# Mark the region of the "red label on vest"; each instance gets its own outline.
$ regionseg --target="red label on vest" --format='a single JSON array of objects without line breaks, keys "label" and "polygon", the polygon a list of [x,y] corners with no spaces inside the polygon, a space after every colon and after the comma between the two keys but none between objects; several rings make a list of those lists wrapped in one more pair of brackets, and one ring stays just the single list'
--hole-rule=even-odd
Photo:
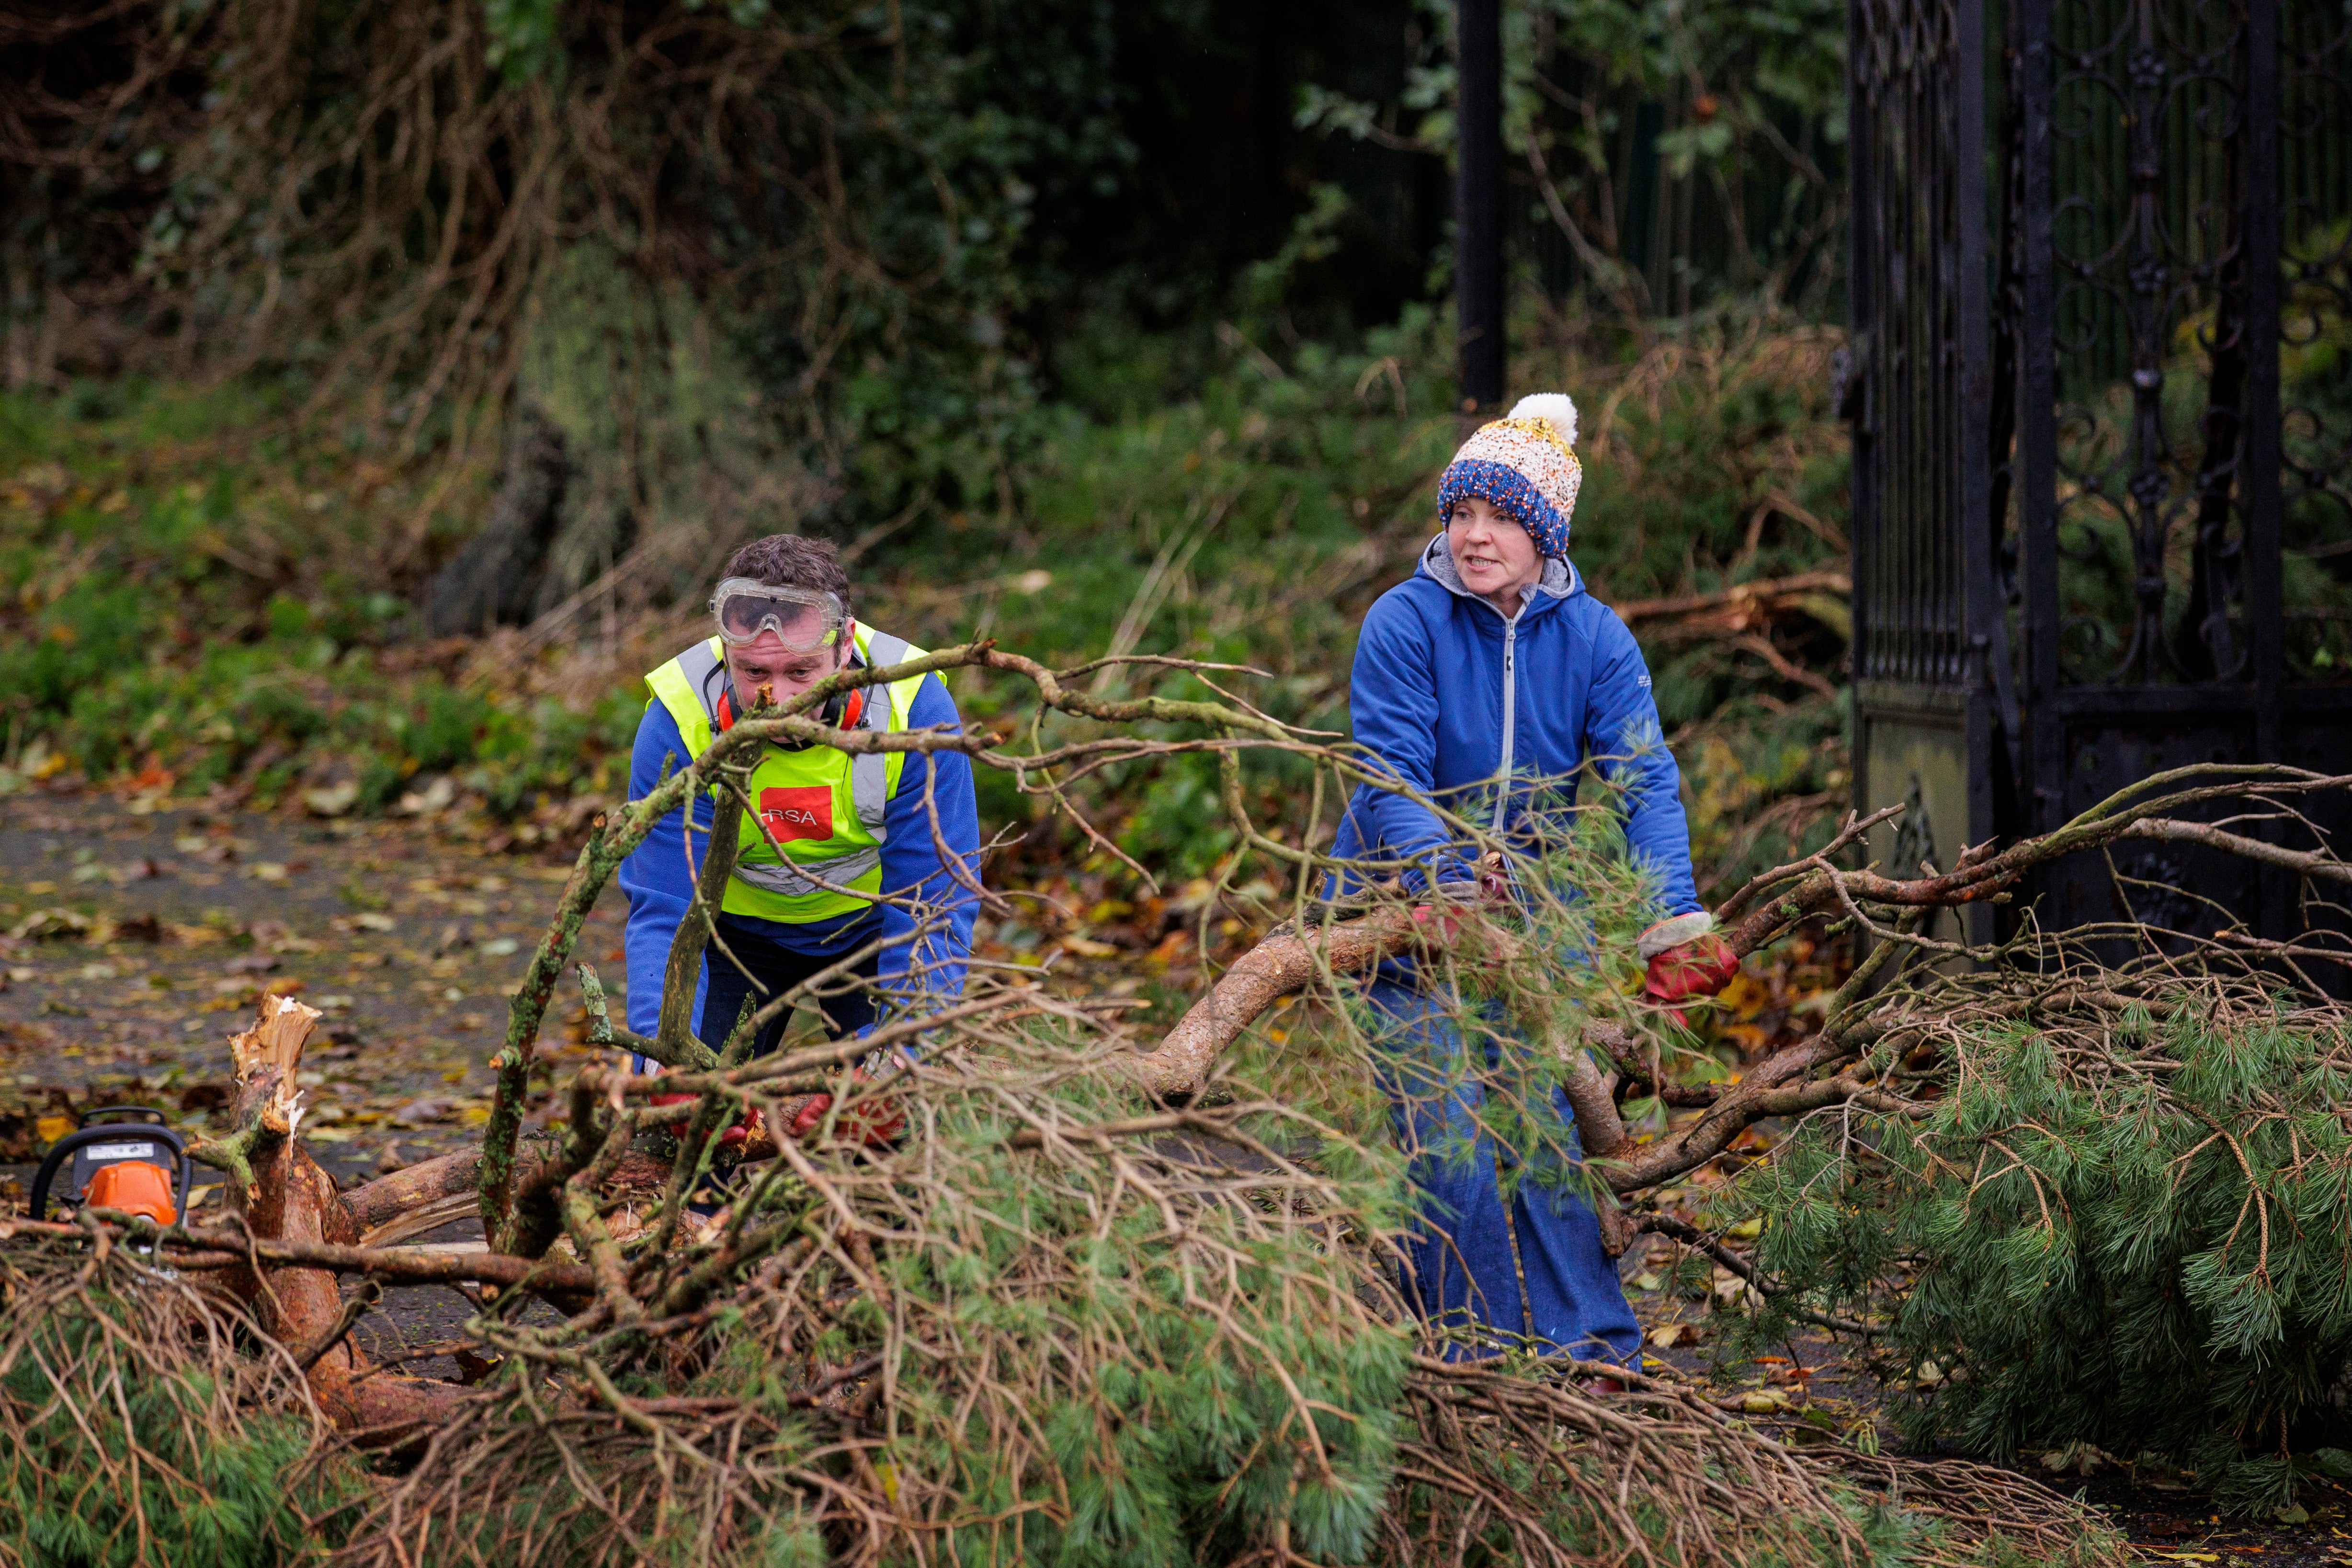
[{"label": "red label on vest", "polygon": [[834,834],[832,816],[834,791],[827,785],[764,788],[760,795],[760,816],[769,833],[779,843],[798,839],[830,839]]}]

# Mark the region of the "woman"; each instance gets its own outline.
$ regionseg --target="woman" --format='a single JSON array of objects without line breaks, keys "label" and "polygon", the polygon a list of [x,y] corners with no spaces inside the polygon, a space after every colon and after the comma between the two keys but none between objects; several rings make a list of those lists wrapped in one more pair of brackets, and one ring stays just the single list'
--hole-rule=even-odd
[{"label": "woman", "polygon": [[[1444,473],[1437,505],[1444,531],[1426,548],[1412,578],[1386,593],[1367,614],[1355,659],[1350,697],[1355,738],[1416,794],[1525,840],[1544,825],[1534,795],[1596,761],[1622,794],[1628,849],[1652,874],[1666,917],[1641,937],[1648,996],[1664,1005],[1721,989],[1738,967],[1696,898],[1676,766],[1664,748],[1643,658],[1625,624],[1588,593],[1566,554],[1580,478],[1574,404],[1563,395],[1536,395],[1474,434]],[[1395,1122],[1423,1197],[1423,1229],[1408,1247],[1412,1288],[1430,1320],[1484,1326],[1582,1357],[1634,1358],[1641,1337],[1591,1209],[1569,1191],[1564,1173],[1529,1173],[1507,1200],[1498,1179],[1496,1146],[1477,1121],[1496,1050],[1461,1039],[1454,1004],[1408,966],[1391,964],[1366,989],[1398,1055],[1388,1083]],[[1363,785],[1353,794],[1333,854],[1394,865],[1409,889],[1439,898],[1480,897],[1471,849],[1412,795]],[[1549,1105],[1567,1144],[1574,1131],[1564,1096]]]}]

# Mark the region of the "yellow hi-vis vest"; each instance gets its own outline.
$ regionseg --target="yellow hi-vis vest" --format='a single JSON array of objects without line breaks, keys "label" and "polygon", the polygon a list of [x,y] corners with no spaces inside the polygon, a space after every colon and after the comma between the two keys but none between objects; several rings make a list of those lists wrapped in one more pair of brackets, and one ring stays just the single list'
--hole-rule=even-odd
[{"label": "yellow hi-vis vest", "polygon": [[[743,817],[737,861],[722,900],[723,912],[794,923],[823,921],[874,907],[870,895],[879,893],[887,803],[899,785],[906,756],[903,752],[849,753],[831,746],[813,745],[800,751],[767,747],[750,777],[748,794],[759,817]],[[709,744],[717,731],[719,700],[729,688],[721,640],[715,636],[646,675],[647,685],[677,724],[689,761]],[[857,728],[879,731],[902,731],[924,676],[866,688]],[[902,639],[852,623],[856,654],[869,668],[889,667],[923,653]]]}]

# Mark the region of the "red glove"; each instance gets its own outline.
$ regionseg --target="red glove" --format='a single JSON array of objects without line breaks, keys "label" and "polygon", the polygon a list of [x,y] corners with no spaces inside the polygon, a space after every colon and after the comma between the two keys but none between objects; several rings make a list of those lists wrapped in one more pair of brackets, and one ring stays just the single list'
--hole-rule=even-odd
[{"label": "red glove", "polygon": [[[902,1135],[908,1123],[905,1110],[896,1103],[864,1100],[845,1111],[835,1124],[835,1135],[844,1141],[856,1142],[870,1148],[888,1147]],[[792,1137],[805,1138],[819,1127],[835,1102],[829,1092],[810,1096],[794,1118],[790,1130]],[[866,1081],[863,1071],[853,1071],[853,1082]]]},{"label": "red glove", "polygon": [[[748,1109],[735,1124],[720,1131],[717,1139],[721,1145],[734,1145],[743,1143],[761,1124],[761,1113],[755,1106]],[[692,1104],[701,1098],[690,1092],[652,1096],[651,1103],[656,1105]],[[682,1118],[670,1125],[682,1135],[688,1124],[688,1119]]]},{"label": "red glove", "polygon": [[1502,856],[1492,852],[1476,862],[1474,878],[1457,878],[1440,882],[1431,889],[1436,899],[1413,907],[1414,922],[1433,929],[1440,942],[1450,945],[1460,932],[1464,912],[1474,908],[1496,909],[1508,904],[1511,897],[1510,879]]},{"label": "red glove", "polygon": [[1739,959],[1721,938],[1710,933],[1666,948],[1649,957],[1643,992],[1654,1003],[1672,1006],[1696,996],[1715,996],[1739,971]]}]

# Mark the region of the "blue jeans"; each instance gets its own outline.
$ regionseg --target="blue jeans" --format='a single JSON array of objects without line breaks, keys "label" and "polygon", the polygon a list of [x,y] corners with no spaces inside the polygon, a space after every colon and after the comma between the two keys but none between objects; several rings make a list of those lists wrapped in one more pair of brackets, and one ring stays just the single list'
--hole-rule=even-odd
[{"label": "blue jeans", "polygon": [[[722,915],[718,922],[718,937],[740,963],[740,966],[712,944],[706,948],[700,1001],[693,1020],[696,1037],[714,1052],[723,1051],[747,998],[754,995],[747,967],[761,982],[754,1006],[763,1005],[836,963],[835,958],[796,952]],[[829,1038],[839,1040],[876,1022],[876,1001],[872,985],[879,960],[869,956],[851,978],[861,976],[868,984],[824,998],[815,1004]],[[778,1048],[790,1015],[771,1020],[756,1037],[751,1054],[754,1057],[768,1055]],[[640,1074],[655,1070],[649,1058],[634,1056],[633,1070]]]},{"label": "blue jeans", "polygon": [[[1391,1100],[1393,1124],[1422,1200],[1420,1230],[1406,1239],[1407,1293],[1433,1324],[1481,1324],[1574,1356],[1635,1363],[1642,1335],[1612,1260],[1602,1250],[1597,1215],[1564,1182],[1567,1172],[1525,1171],[1507,1206],[1498,1182],[1498,1146],[1476,1121],[1499,1052],[1485,1044],[1477,1068],[1442,997],[1391,980],[1375,980],[1363,993],[1381,1021],[1382,1085]],[[1546,1102],[1528,1107],[1564,1149],[1576,1151],[1573,1113],[1557,1088]]]},{"label": "blue jeans", "polygon": [[[837,962],[834,958],[798,952],[730,923],[722,916],[718,931],[741,966],[713,946],[706,950],[704,994],[697,1031],[698,1037],[714,1051],[723,1050],[747,997],[754,995],[747,967],[765,989],[757,994],[755,1005],[766,1004]],[[876,1021],[875,996],[870,985],[824,998],[817,1005],[828,1037],[837,1041]],[[772,1020],[759,1034],[751,1050],[754,1058],[775,1051],[790,1019],[788,1014]],[[876,974],[877,959],[868,957],[859,973],[870,983]]]}]

